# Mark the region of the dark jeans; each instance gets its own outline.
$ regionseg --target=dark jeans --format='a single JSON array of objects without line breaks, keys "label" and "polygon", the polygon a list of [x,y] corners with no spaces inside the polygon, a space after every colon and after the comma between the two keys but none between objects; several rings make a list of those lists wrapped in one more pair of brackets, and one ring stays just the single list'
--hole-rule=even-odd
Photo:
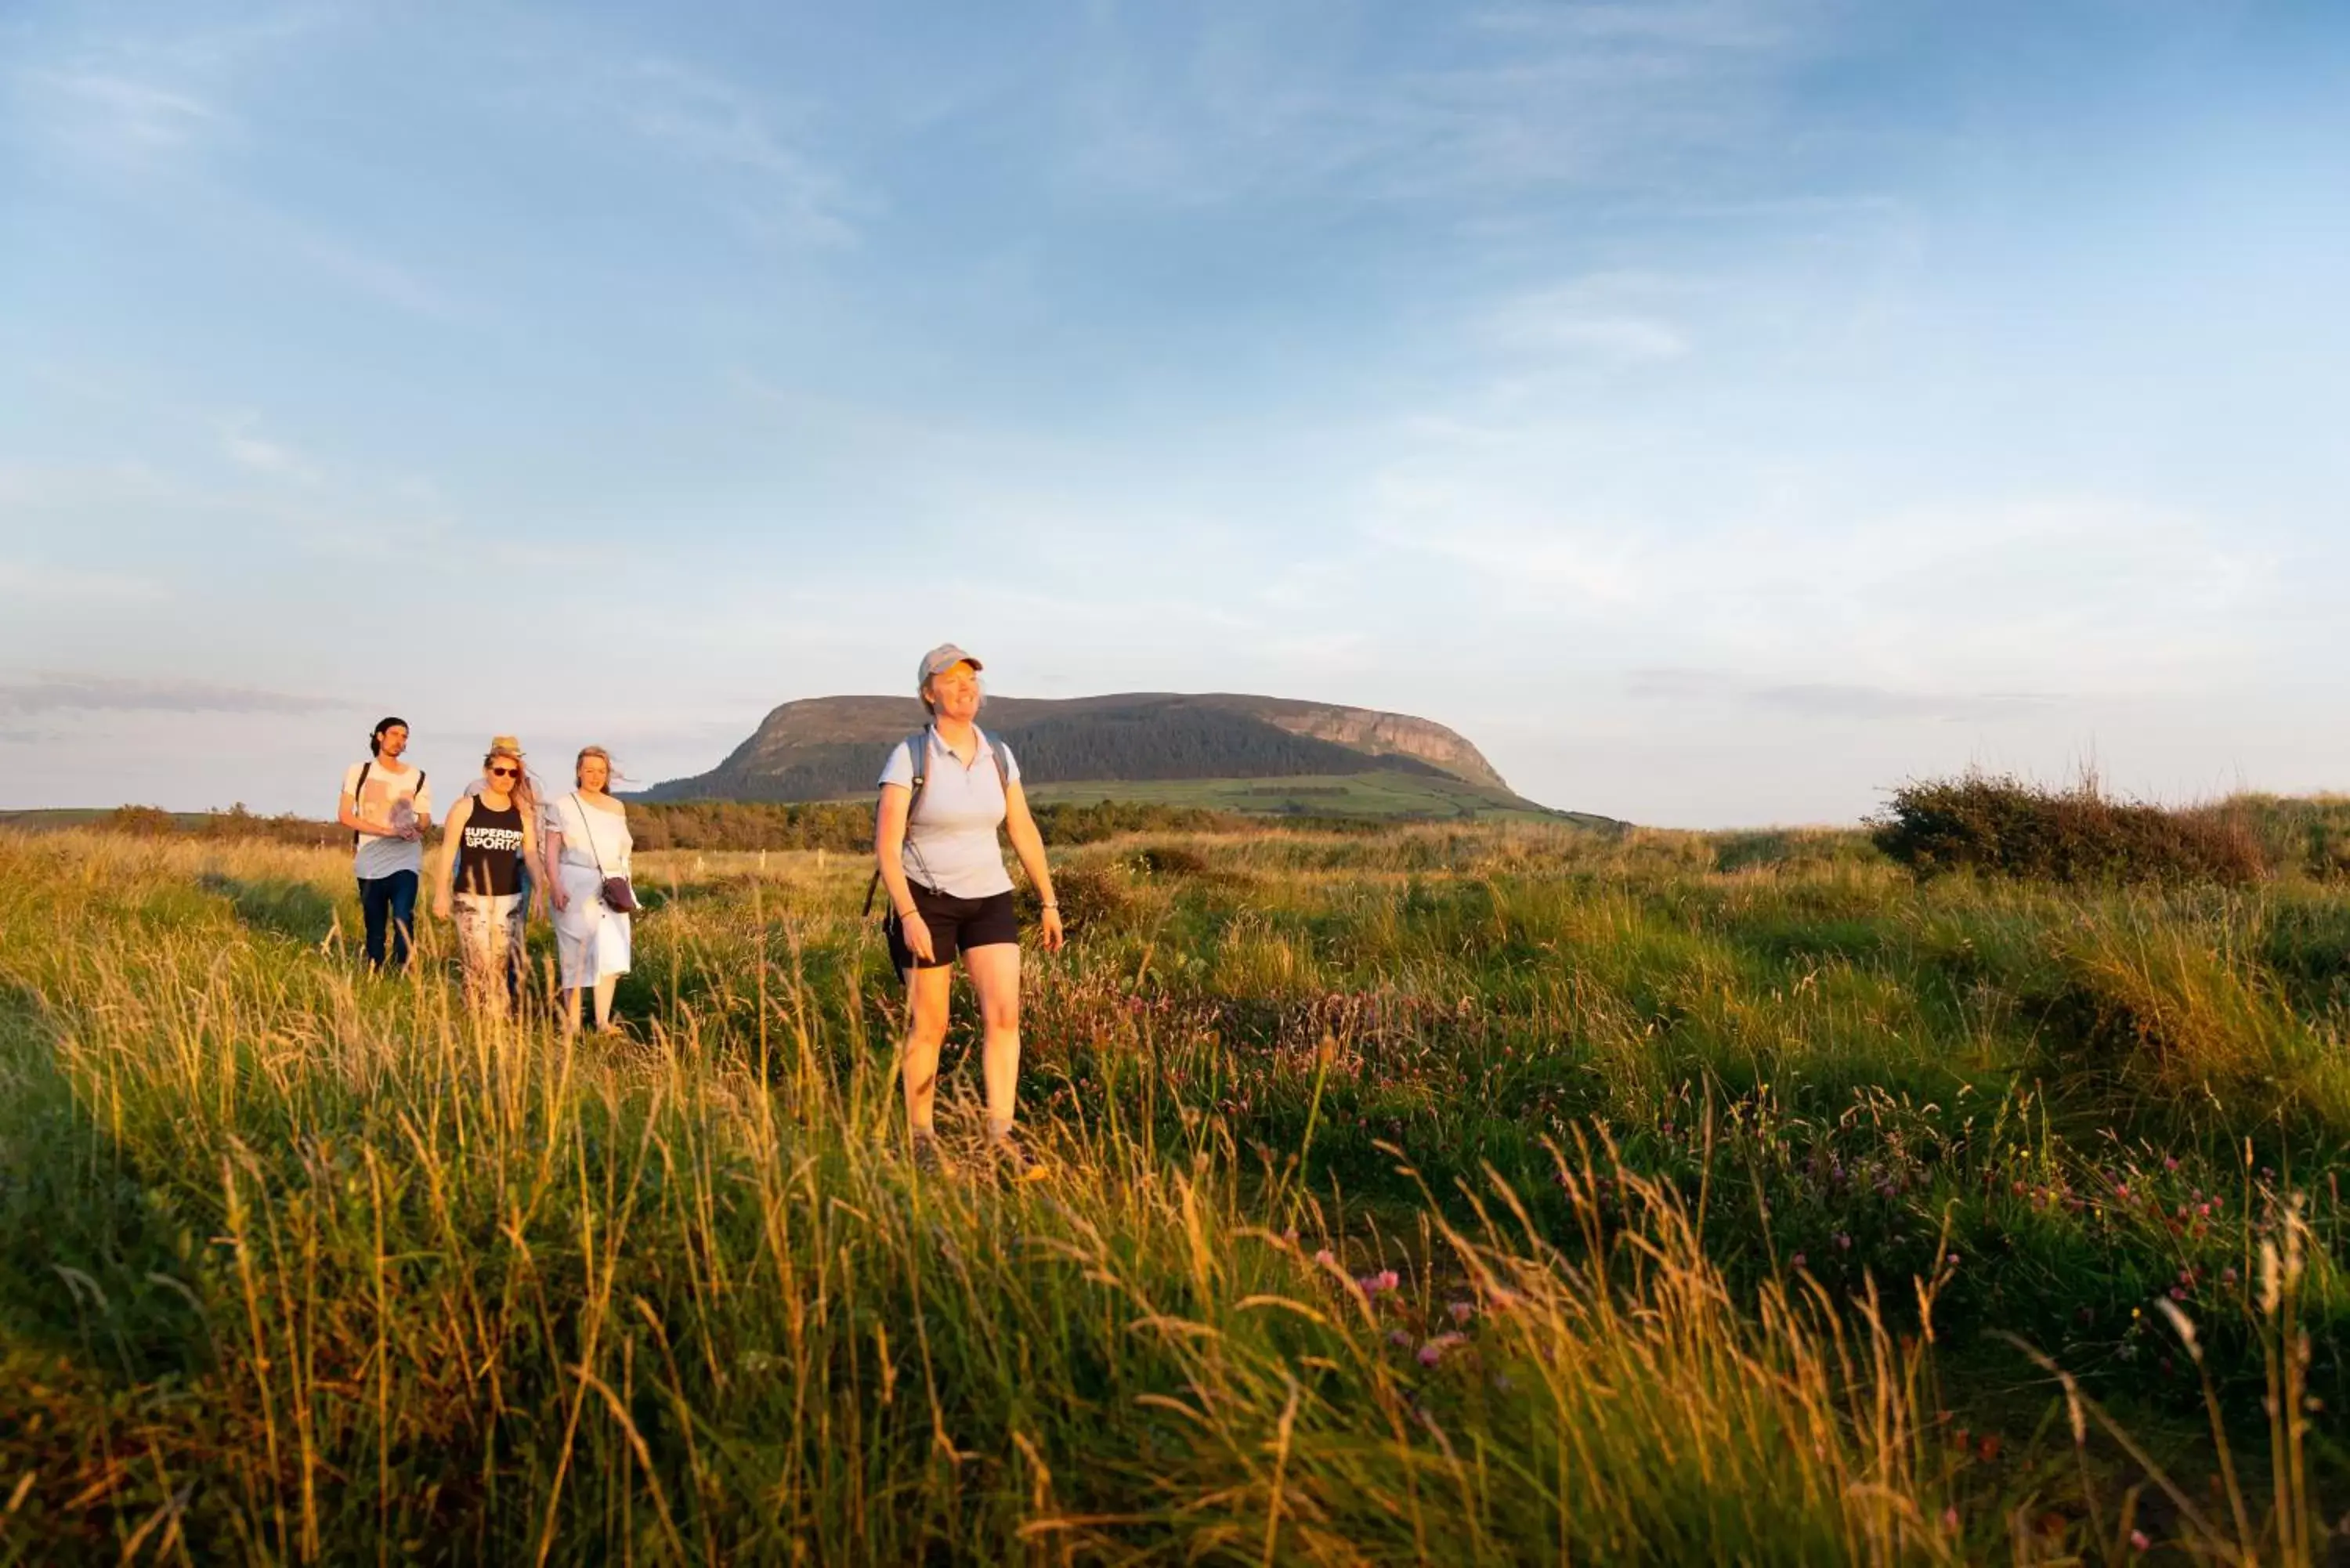
[{"label": "dark jeans", "polygon": [[390,967],[395,971],[404,968],[409,959],[414,909],[419,886],[419,874],[404,870],[381,877],[359,879],[358,884],[363,910],[366,960],[371,968],[381,970],[386,962],[386,924],[390,921]]}]

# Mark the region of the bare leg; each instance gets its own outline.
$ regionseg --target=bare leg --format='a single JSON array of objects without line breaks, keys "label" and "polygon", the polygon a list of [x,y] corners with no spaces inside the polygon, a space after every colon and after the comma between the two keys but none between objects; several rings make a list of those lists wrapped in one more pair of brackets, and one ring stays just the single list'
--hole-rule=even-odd
[{"label": "bare leg", "polygon": [[1019,1028],[1020,950],[1016,943],[1005,942],[964,949],[962,958],[978,996],[984,1028],[983,1064],[989,1137],[993,1141],[1006,1137],[1014,1122],[1021,1046]]},{"label": "bare leg", "polygon": [[934,1133],[934,1109],[938,1063],[947,1029],[952,971],[951,967],[909,970],[909,1031],[902,1053],[903,1090],[910,1130],[916,1137],[928,1137]]},{"label": "bare leg", "polygon": [[595,984],[595,1013],[598,1030],[603,1030],[611,1027],[612,1001],[619,978],[617,973],[599,976]]},{"label": "bare leg", "polygon": [[564,1034],[567,1039],[577,1034],[580,1027],[582,988],[573,987],[563,990],[564,1024]]}]

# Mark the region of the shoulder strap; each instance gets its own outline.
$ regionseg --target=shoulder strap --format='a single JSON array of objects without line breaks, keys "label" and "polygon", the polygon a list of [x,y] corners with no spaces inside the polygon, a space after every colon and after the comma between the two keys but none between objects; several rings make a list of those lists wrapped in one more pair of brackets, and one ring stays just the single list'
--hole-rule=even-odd
[{"label": "shoulder strap", "polygon": [[[922,729],[909,735],[902,743],[909,753],[911,773],[910,783],[909,818],[927,783],[927,768],[930,748],[931,726],[925,725]],[[876,894],[882,884],[878,861],[868,883],[862,913],[869,916]]]},{"label": "shoulder strap", "polygon": [[[354,816],[359,815],[361,795],[368,777],[372,769],[373,758],[361,764],[352,791]],[[363,836],[355,828],[352,833],[352,842],[355,851],[359,846]]]},{"label": "shoulder strap", "polygon": [[999,783],[1008,796],[1010,780],[1006,749],[1001,741],[981,730],[978,736],[992,758],[999,778]]},{"label": "shoulder strap", "polygon": [[909,736],[905,743],[908,747],[911,767],[910,812],[913,800],[918,800],[927,784],[928,762],[931,751],[931,727],[927,726]]},{"label": "shoulder strap", "polygon": [[590,846],[591,856],[595,861],[600,877],[606,875],[600,860],[600,852],[596,841],[593,825],[589,815],[589,810],[580,799],[578,792],[575,791],[571,798],[577,810],[583,833]]}]

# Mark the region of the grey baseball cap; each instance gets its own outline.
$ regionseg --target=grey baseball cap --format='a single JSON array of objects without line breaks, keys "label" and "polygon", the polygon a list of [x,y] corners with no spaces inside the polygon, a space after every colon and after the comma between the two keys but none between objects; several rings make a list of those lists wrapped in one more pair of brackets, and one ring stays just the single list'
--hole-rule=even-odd
[{"label": "grey baseball cap", "polygon": [[923,656],[918,670],[917,687],[918,691],[931,679],[958,663],[968,663],[974,671],[983,669],[980,660],[951,642],[938,646]]}]

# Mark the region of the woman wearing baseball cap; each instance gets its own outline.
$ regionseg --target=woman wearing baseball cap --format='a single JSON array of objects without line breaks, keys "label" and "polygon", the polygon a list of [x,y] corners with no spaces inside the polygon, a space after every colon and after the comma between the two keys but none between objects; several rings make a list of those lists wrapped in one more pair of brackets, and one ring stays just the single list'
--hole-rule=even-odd
[{"label": "woman wearing baseball cap", "polygon": [[982,701],[980,661],[951,643],[926,653],[918,669],[917,692],[931,714],[929,724],[893,749],[881,774],[876,841],[879,877],[892,903],[887,927],[893,961],[908,981],[910,1026],[902,1054],[904,1094],[916,1162],[926,1170],[941,1168],[933,1122],[937,1064],[947,1027],[953,963],[959,952],[976,994],[983,1026],[983,1061],[990,1148],[1016,1178],[1043,1174],[1014,1135],[1019,1053],[1020,947],[1012,888],[996,834],[1003,827],[1042,902],[1041,939],[1047,951],[1062,946],[1063,929],[1041,836],[1025,801],[1017,764],[1007,747],[982,732],[974,722]]}]

